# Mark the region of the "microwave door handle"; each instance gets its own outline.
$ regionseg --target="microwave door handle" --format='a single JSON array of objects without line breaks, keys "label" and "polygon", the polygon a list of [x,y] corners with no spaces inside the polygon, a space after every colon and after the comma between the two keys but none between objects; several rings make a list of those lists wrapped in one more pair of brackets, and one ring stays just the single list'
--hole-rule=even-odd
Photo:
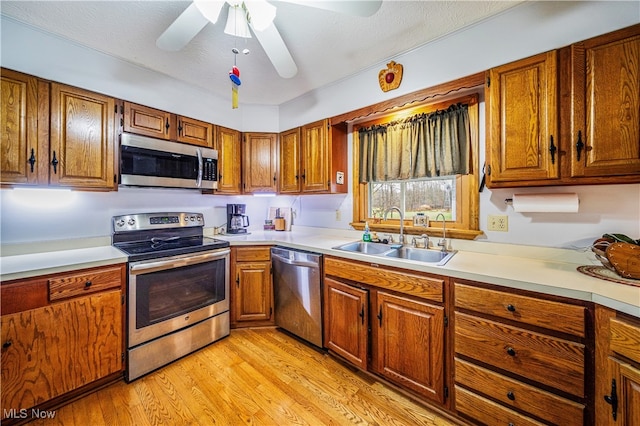
[{"label": "microwave door handle", "polygon": [[198,172],[196,184],[197,187],[200,188],[202,183],[203,169],[203,159],[201,150],[198,148],[196,149],[198,161]]}]

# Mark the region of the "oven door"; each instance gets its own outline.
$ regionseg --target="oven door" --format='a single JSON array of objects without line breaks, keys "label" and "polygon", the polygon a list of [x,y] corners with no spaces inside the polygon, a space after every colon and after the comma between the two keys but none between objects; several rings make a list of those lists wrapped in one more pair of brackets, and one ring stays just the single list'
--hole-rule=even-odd
[{"label": "oven door", "polygon": [[128,348],[132,347],[189,326],[229,310],[229,260],[230,248],[164,258],[154,259],[129,263],[128,312]]}]

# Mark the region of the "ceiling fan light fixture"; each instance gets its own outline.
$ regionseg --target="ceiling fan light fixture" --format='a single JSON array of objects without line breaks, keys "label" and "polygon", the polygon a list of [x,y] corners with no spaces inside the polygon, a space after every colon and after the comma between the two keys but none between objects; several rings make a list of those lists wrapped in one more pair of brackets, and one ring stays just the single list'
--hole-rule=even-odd
[{"label": "ceiling fan light fixture", "polygon": [[228,12],[227,21],[225,26],[224,33],[235,36],[245,38],[251,38],[251,34],[249,29],[245,10],[242,4],[236,4],[234,5],[230,4]]}]

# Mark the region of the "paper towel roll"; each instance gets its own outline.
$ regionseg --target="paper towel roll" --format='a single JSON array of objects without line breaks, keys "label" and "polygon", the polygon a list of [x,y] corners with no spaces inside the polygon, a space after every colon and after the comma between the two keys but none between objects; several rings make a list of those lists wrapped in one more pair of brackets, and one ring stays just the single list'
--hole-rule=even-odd
[{"label": "paper towel roll", "polygon": [[515,212],[556,212],[573,213],[578,212],[579,206],[579,200],[577,194],[573,193],[551,193],[547,194],[514,194],[512,200],[513,208]]}]

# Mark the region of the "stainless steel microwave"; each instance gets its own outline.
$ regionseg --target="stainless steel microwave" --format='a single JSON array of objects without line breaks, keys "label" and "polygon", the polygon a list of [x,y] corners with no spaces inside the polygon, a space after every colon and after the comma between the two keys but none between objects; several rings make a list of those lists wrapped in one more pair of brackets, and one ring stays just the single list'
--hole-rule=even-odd
[{"label": "stainless steel microwave", "polygon": [[217,170],[218,152],[213,149],[157,139],[123,132],[121,136],[120,151],[120,184],[126,186],[137,186],[200,189],[217,189]]}]

